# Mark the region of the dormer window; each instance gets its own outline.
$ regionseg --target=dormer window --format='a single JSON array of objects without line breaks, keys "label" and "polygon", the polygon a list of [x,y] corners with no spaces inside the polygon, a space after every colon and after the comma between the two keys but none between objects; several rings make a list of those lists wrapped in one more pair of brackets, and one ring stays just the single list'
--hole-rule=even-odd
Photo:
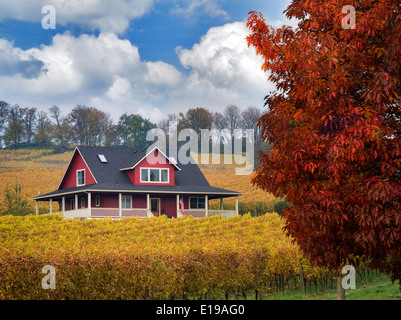
[{"label": "dormer window", "polygon": [[169,183],[169,169],[159,168],[141,168],[140,175],[140,181],[143,183]]},{"label": "dormer window", "polygon": [[77,186],[81,186],[85,185],[85,169],[81,170],[78,170],[77,173]]}]

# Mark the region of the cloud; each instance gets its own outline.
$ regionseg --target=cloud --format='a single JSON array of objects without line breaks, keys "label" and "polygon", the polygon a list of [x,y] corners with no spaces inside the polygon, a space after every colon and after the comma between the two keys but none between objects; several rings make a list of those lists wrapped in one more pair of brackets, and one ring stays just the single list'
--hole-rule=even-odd
[{"label": "cloud", "polygon": [[55,7],[56,13],[56,22],[61,25],[74,24],[84,26],[92,30],[99,30],[102,32],[114,32],[120,34],[127,30],[130,21],[143,16],[153,7],[154,0],[92,0],[88,1],[76,0],[16,0],[12,1],[0,1],[0,21],[11,19],[40,23],[45,14],[42,14],[42,7],[46,5],[51,5]]},{"label": "cloud", "polygon": [[185,89],[189,98],[183,96],[185,103],[189,101],[190,96],[195,102],[196,100],[205,101],[205,97],[209,97],[210,101],[215,101],[215,106],[221,109],[228,104],[248,104],[263,103],[263,98],[269,85],[267,81],[267,76],[261,69],[263,61],[261,57],[256,55],[255,51],[252,47],[248,47],[246,40],[248,33],[244,22],[235,22],[212,28],[201,38],[200,42],[195,44],[191,49],[185,49],[180,47],[176,48],[182,66],[190,70]]},{"label": "cloud", "polygon": [[221,18],[228,21],[229,15],[225,10],[221,9],[217,2],[219,1],[211,0],[186,0],[184,4],[176,4],[174,8],[170,11],[174,14],[184,17],[187,21],[191,20],[193,21],[195,17],[202,15],[206,15],[210,18]]},{"label": "cloud", "polygon": [[0,38],[0,68],[7,63],[13,67],[6,71],[0,71],[0,97],[10,103],[18,103],[25,106],[33,106],[47,110],[53,103],[66,108],[63,113],[67,113],[78,104],[91,105],[110,113],[115,121],[123,112],[138,113],[154,122],[158,122],[169,113],[186,112],[188,108],[205,107],[212,111],[222,111],[228,104],[235,104],[242,108],[251,105],[262,107],[263,97],[274,87],[267,80],[267,75],[261,70],[262,58],[257,56],[253,47],[248,47],[245,38],[248,33],[244,22],[235,22],[212,28],[191,48],[175,48],[182,67],[188,70],[185,74],[172,65],[162,61],[145,61],[141,58],[138,47],[128,40],[120,38],[116,33],[102,32],[97,36],[84,34],[77,37],[68,32],[55,35],[50,44],[23,50],[6,40]]},{"label": "cloud", "polygon": [[75,104],[82,103],[87,104],[96,103],[99,107],[113,112],[119,108],[128,108],[131,112],[140,108],[145,113],[151,110],[156,117],[160,112],[152,107],[165,99],[173,87],[180,87],[185,77],[173,66],[161,61],[151,62],[142,61],[137,48],[128,40],[120,39],[115,33],[101,33],[97,36],[84,34],[78,37],[67,33],[54,35],[51,44],[30,49],[25,51],[14,46],[12,42],[0,38],[0,66],[13,60],[14,69],[21,68],[21,64],[26,58],[28,62],[39,62],[44,71],[32,79],[27,68],[21,75],[16,72],[0,72],[0,94],[6,101],[39,105],[45,103],[49,106],[53,104]]},{"label": "cloud", "polygon": [[0,39],[0,76],[11,76],[15,75],[24,77],[29,79],[33,78],[37,78],[41,73],[46,71],[43,68],[43,62],[37,59],[20,49],[14,48],[13,44],[4,39]]}]

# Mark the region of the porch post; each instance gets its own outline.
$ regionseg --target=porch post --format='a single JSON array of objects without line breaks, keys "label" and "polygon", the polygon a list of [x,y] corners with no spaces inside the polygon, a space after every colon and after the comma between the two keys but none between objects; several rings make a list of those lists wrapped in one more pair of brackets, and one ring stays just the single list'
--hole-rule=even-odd
[{"label": "porch post", "polygon": [[74,210],[77,210],[78,208],[78,194],[75,194],[74,206]]},{"label": "porch post", "polygon": [[62,200],[62,206],[61,211],[64,212],[65,210],[65,198],[63,195]]},{"label": "porch post", "polygon": [[50,214],[54,213],[53,212],[53,201],[54,200],[50,199]]},{"label": "porch post", "polygon": [[153,216],[153,215],[150,211],[150,195],[148,192],[146,200],[147,206],[147,217],[149,218]]},{"label": "porch post", "polygon": [[223,208],[223,197],[220,197],[220,209],[222,212]]},{"label": "porch post", "polygon": [[208,195],[205,195],[205,216],[208,217]]},{"label": "porch post", "polygon": [[178,218],[180,214],[179,213],[179,194],[177,194],[176,197],[176,215]]},{"label": "porch post", "polygon": [[35,205],[36,209],[35,207],[36,211],[36,215],[38,215],[39,211],[38,205],[38,201],[36,199],[35,201]]},{"label": "porch post", "polygon": [[119,193],[119,216],[121,219],[122,215],[122,195],[123,194]]},{"label": "porch post", "polygon": [[238,206],[239,208],[238,203],[238,196],[235,196],[235,207],[236,215],[240,214],[239,213],[239,209]]},{"label": "porch post", "polygon": [[91,194],[92,193],[88,192],[88,205],[89,215],[91,215]]}]

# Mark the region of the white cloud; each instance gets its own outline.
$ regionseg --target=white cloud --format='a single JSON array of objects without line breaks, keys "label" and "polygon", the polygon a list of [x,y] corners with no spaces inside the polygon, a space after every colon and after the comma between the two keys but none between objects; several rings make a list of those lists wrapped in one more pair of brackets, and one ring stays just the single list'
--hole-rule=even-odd
[{"label": "white cloud", "polygon": [[188,103],[191,99],[205,103],[209,98],[209,105],[213,105],[213,100],[216,108],[222,109],[228,104],[237,104],[242,105],[257,104],[259,105],[263,103],[263,98],[266,93],[268,87],[267,76],[261,69],[263,61],[261,57],[256,55],[254,48],[248,46],[245,38],[248,34],[245,23],[241,22],[235,22],[212,28],[201,38],[200,42],[196,44],[190,49],[177,48],[176,50],[182,65],[190,71],[185,88],[187,95],[183,94],[182,101],[173,101],[178,104]]},{"label": "white cloud", "polygon": [[[256,55],[254,48],[248,47],[245,38],[248,33],[244,22],[235,22],[212,28],[191,49],[177,48],[176,52],[183,67],[189,69],[187,74],[182,73],[173,66],[162,61],[142,61],[138,48],[128,40],[121,39],[114,33],[101,32],[98,36],[84,34],[78,37],[68,33],[55,35],[51,44],[25,50],[15,47],[13,43],[0,38],[0,98],[10,103],[19,103],[24,106],[36,107],[47,110],[53,103],[66,108],[62,113],[67,114],[76,104],[85,104],[94,106],[110,113],[115,121],[123,112],[138,113],[154,122],[158,122],[170,112],[186,112],[187,108],[204,107],[214,111],[221,111],[229,104],[236,104],[241,107],[252,105],[262,107],[263,98],[273,87],[267,80],[267,75],[261,70],[262,58]],[[1,66],[8,63],[14,67],[6,72],[2,72]]]},{"label": "white cloud", "polygon": [[225,20],[229,19],[229,14],[225,10],[221,9],[217,2],[219,1],[211,0],[185,0],[183,5],[178,4],[172,9],[172,13],[183,17],[187,20],[192,20],[196,17],[200,15],[207,15],[208,17],[215,18],[219,17]]},{"label": "white cloud", "polygon": [[42,7],[46,5],[51,5],[55,7],[56,11],[56,22],[61,25],[72,24],[81,25],[91,29],[96,29],[105,32],[123,33],[128,27],[131,20],[138,18],[149,12],[153,5],[154,0],[34,0],[15,0],[11,1],[3,0],[0,3],[0,21],[7,19],[13,19],[40,23],[45,14],[42,14]]}]

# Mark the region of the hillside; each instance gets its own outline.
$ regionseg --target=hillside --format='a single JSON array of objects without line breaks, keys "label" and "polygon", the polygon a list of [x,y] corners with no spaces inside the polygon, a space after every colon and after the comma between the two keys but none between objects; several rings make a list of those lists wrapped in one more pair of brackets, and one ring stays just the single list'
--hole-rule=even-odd
[{"label": "hillside", "polygon": [[[38,150],[26,149],[20,149],[16,150],[0,150],[0,210],[4,200],[4,191],[8,186],[11,187],[17,183],[21,185],[23,194],[29,199],[40,194],[44,194],[55,190],[58,186],[70,159],[72,155],[72,151],[59,154],[54,154],[53,150],[42,149]],[[282,199],[276,198],[272,195],[258,189],[251,184],[251,179],[252,175],[235,175],[236,164],[201,164],[200,168],[203,173],[211,185],[219,188],[235,190],[243,193],[239,201],[241,210],[254,213],[256,209],[260,213],[268,211],[273,211],[273,205]],[[225,206],[234,208],[234,199],[227,199],[224,203]],[[45,203],[40,203],[40,211],[44,212],[49,209]],[[217,209],[218,203],[211,201],[209,207]]]}]

